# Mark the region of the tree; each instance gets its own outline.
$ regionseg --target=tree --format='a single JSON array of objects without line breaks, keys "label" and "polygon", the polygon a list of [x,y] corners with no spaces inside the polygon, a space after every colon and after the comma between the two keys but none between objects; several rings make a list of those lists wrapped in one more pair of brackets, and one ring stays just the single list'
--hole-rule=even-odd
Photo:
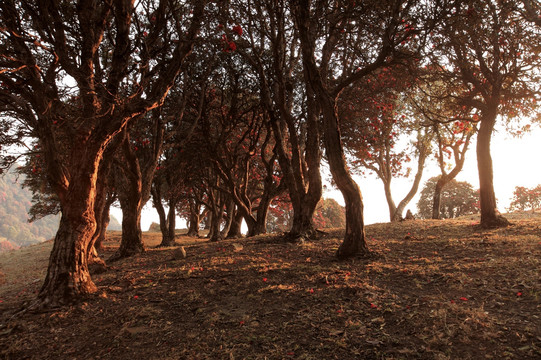
[{"label": "tree", "polygon": [[[39,305],[59,305],[96,290],[88,271],[88,259],[96,227],[95,206],[97,190],[101,162],[112,141],[127,125],[154,108],[159,107],[181,69],[185,59],[191,51],[202,19],[205,2],[199,1],[193,5],[170,1],[141,1],[136,10],[134,1],[106,3],[99,2],[53,3],[46,1],[20,1],[5,0],[0,5],[0,53],[4,54],[0,62],[0,80],[3,85],[0,91],[2,113],[14,117],[31,130],[31,136],[39,139],[48,180],[58,197],[61,205],[62,216],[51,255],[45,282],[39,294]],[[191,11],[193,16],[183,16]]]},{"label": "tree", "polygon": [[516,186],[513,193],[513,197],[508,210],[513,211],[517,210],[522,211],[530,210],[533,212],[541,206],[541,184],[533,188],[528,188],[520,186]]},{"label": "tree", "polygon": [[321,110],[324,145],[332,176],[346,203],[346,228],[344,240],[337,252],[339,259],[368,253],[364,235],[363,206],[360,189],[351,176],[346,161],[342,143],[339,117],[337,113],[337,101],[344,89],[357,83],[380,68],[387,67],[398,61],[405,62],[413,58],[420,44],[418,37],[419,31],[417,22],[424,22],[423,18],[436,18],[433,8],[411,1],[372,1],[359,3],[355,2],[334,2],[302,0],[290,1],[299,35],[300,46],[305,74]]},{"label": "tree", "polygon": [[[459,182],[453,179],[446,183],[441,191],[441,206],[440,204],[441,213],[438,218],[448,219],[471,214],[478,213],[479,209],[479,192],[473,189],[472,185],[466,182]],[[420,194],[420,198],[417,205],[418,211],[417,215],[421,218],[426,219],[432,218],[433,208],[432,206],[434,194],[440,175],[429,179],[425,184]]]},{"label": "tree", "polygon": [[472,114],[472,108],[457,102],[456,99],[460,97],[461,91],[461,84],[446,76],[441,68],[428,65],[421,69],[414,90],[406,95],[406,101],[411,112],[423,120],[425,126],[430,127],[434,133],[433,140],[435,147],[434,156],[437,161],[441,175],[436,183],[433,200],[433,219],[439,219],[441,212],[441,192],[447,183],[455,178],[463,168],[465,160],[465,155],[469,147],[472,137],[477,133],[478,114]]},{"label": "tree", "polygon": [[[458,175],[462,169],[465,161],[465,156],[471,139],[475,132],[476,128],[469,124],[465,126],[463,122],[458,122],[454,124],[454,129],[451,133],[446,125],[435,125],[436,132],[437,150],[436,157],[441,173],[435,186],[433,199],[432,214],[432,219],[439,219],[441,212],[441,195],[444,187]],[[445,157],[453,159],[454,165],[453,167],[445,161]],[[447,170],[450,166],[450,171]]]},{"label": "tree", "polygon": [[283,232],[287,232],[291,230],[293,219],[293,208],[291,202],[289,198],[289,194],[285,194],[281,196],[276,198],[271,204],[269,210],[269,215],[267,221],[267,227],[268,231],[272,233]]},{"label": "tree", "polygon": [[[344,90],[339,103],[339,109],[342,122],[343,135],[348,152],[353,156],[352,162],[356,170],[362,174],[367,170],[376,174],[383,184],[391,221],[398,221],[402,219],[402,214],[407,205],[416,194],[423,174],[425,162],[430,154],[431,150],[430,142],[434,135],[431,127],[427,127],[420,115],[409,110],[403,92],[409,92],[416,81],[412,69],[397,67],[393,69],[386,67],[366,78],[364,82]],[[396,205],[392,193],[392,179],[398,177],[409,177],[412,169],[405,166],[416,158],[417,164],[413,182],[410,189],[403,199]],[[405,146],[399,146],[400,139],[409,136],[412,140]]]},{"label": "tree", "polygon": [[[218,178],[209,182],[208,198],[211,202],[207,207],[212,213],[215,206],[211,204],[213,199],[225,206],[231,199],[246,221],[249,236],[264,233],[268,206],[274,197],[284,190],[277,166],[272,135],[261,108],[259,98],[253,95],[257,90],[251,88],[250,78],[246,76],[246,65],[237,63],[231,59],[226,59],[221,63],[227,71],[224,75],[218,73],[213,90],[216,96],[206,105],[200,130],[202,134],[199,149],[205,151],[208,163],[213,167],[212,171]],[[222,195],[212,194],[213,190],[221,191]]]},{"label": "tree", "polygon": [[339,204],[334,199],[330,198],[321,199],[316,208],[314,216],[314,222],[318,228],[344,228],[346,223],[345,215],[345,211],[344,207]]},{"label": "tree", "polygon": [[246,49],[240,53],[252,67],[259,81],[260,98],[266,112],[268,122],[272,128],[275,144],[274,151],[277,155],[284,183],[288,188],[290,203],[293,209],[293,225],[289,228],[288,239],[294,240],[311,237],[314,233],[313,215],[322,193],[322,186],[320,168],[322,153],[320,149],[320,128],[318,121],[320,110],[312,87],[303,68],[299,63],[298,34],[295,30],[294,20],[286,2],[266,1],[257,2],[245,10],[249,28],[254,30]]},{"label": "tree", "polygon": [[[318,228],[344,228],[346,223],[345,213],[345,209],[332,198],[327,198],[319,201],[313,216],[312,223]],[[289,231],[293,224],[293,208],[290,201],[287,196],[275,199],[271,207],[269,214],[269,218],[267,222],[267,227],[270,232],[285,232]]]},{"label": "tree", "polygon": [[524,7],[522,8],[518,5],[517,9],[524,17],[524,18],[540,27],[541,27],[541,5],[537,2],[530,0],[522,0],[521,2]]},{"label": "tree", "polygon": [[493,171],[490,147],[491,138],[496,122],[537,115],[536,103],[540,89],[538,45],[541,39],[539,29],[529,23],[515,8],[515,1],[471,0],[457,3],[449,14],[445,25],[440,31],[436,31],[431,41],[435,50],[431,61],[441,69],[446,69],[448,78],[460,79],[462,85],[461,104],[472,109],[479,122],[476,147],[480,188],[481,214],[481,224],[486,227],[506,226],[510,223],[498,213],[493,183]]}]

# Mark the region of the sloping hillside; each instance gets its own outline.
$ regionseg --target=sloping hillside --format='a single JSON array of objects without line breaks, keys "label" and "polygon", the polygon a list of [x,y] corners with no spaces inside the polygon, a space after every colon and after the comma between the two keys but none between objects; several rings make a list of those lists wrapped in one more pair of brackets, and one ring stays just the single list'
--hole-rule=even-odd
[{"label": "sloping hillside", "polygon": [[[144,254],[109,264],[108,271],[93,276],[99,292],[73,305],[40,313],[13,314],[24,302],[31,301],[39,289],[46,268],[45,243],[16,251],[12,255],[24,254],[17,262],[18,284],[10,283],[9,292],[0,285],[0,358],[15,359],[381,359],[541,359],[540,297],[541,291],[541,222],[537,219],[524,219],[505,229],[483,230],[473,220],[417,221],[369,225],[366,230],[371,257],[338,261],[333,257],[344,231],[330,230],[321,239],[298,244],[285,243],[280,236],[272,235],[212,242],[180,236],[176,240],[186,248],[186,259],[174,248],[157,248],[159,233],[145,233],[144,240],[149,249]],[[121,233],[114,233],[105,242],[105,259],[117,249]],[[22,271],[25,260],[31,271]],[[35,259],[29,250],[37,251]]]},{"label": "sloping hillside", "polygon": [[28,190],[22,188],[23,176],[15,174],[12,169],[4,175],[0,177],[0,238],[5,238],[4,242],[8,241],[16,248],[38,243],[53,238],[58,227],[59,216],[49,216],[31,223],[28,222],[28,217],[27,213],[31,205],[32,193]]}]

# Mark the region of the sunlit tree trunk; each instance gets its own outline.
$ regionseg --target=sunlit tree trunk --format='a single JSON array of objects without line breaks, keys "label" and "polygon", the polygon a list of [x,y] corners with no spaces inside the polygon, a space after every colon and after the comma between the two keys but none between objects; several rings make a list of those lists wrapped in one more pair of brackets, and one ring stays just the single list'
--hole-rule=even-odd
[{"label": "sunlit tree trunk", "polygon": [[[60,199],[62,216],[51,254],[45,282],[39,293],[39,306],[54,306],[69,302],[96,289],[89,275],[88,264],[90,246],[97,228],[95,208],[96,204],[98,171],[106,148],[123,128],[152,109],[160,106],[180,72],[186,58],[191,52],[204,15],[205,1],[192,2],[190,19],[177,35],[180,41],[162,41],[160,50],[153,46],[151,52],[160,55],[149,56],[145,35],[135,28],[146,21],[144,12],[135,11],[135,6],[156,8],[156,16],[163,20],[152,23],[148,38],[152,41],[165,30],[169,33],[181,29],[170,29],[168,19],[179,22],[183,11],[176,12],[177,4],[167,1],[137,3],[130,1],[82,1],[78,2],[24,1],[0,1],[2,17],[2,58],[2,74],[15,76],[18,83],[23,84],[17,94],[17,106],[24,109],[18,115],[29,131],[43,143],[47,172],[50,183]],[[133,67],[133,56],[137,56],[140,67]],[[67,87],[64,79],[69,76],[74,84]],[[24,24],[19,20],[24,17]]]},{"label": "sunlit tree trunk", "polygon": [[71,176],[70,182],[65,195],[61,197],[62,215],[51,253],[46,278],[38,296],[43,306],[64,304],[72,301],[82,295],[94,292],[97,288],[91,279],[88,267],[88,263],[90,244],[96,229],[96,222],[94,210],[96,185],[100,158],[103,152],[101,148],[82,143],[83,145],[73,150],[72,160],[77,166],[73,169],[77,169]]},{"label": "sunlit tree trunk", "polygon": [[391,179],[389,178],[382,178],[382,180],[384,184],[384,192],[388,206],[389,214],[390,221],[393,221],[393,219],[396,213],[396,205],[393,199],[391,189]]}]

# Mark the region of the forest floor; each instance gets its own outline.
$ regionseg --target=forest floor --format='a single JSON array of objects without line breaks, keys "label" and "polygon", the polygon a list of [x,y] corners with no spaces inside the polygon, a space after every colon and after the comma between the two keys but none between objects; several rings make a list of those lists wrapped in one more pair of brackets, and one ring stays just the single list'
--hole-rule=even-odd
[{"label": "forest floor", "polygon": [[[159,234],[144,233],[147,250],[144,254],[109,264],[108,271],[92,276],[100,291],[75,305],[42,313],[12,314],[34,298],[44,276],[50,242],[3,255],[0,261],[0,358],[13,359],[390,359],[541,359],[541,219],[513,219],[514,226],[493,230],[480,229],[476,220],[410,221],[393,224],[377,224],[366,227],[367,240],[372,253],[369,258],[337,261],[334,256],[343,231],[331,230],[320,239],[299,244],[286,243],[277,235],[231,240],[215,243],[178,236],[177,242],[186,248],[187,258],[180,257],[177,248],[156,248]],[[118,247],[119,233],[111,233],[103,255],[106,259]]]}]

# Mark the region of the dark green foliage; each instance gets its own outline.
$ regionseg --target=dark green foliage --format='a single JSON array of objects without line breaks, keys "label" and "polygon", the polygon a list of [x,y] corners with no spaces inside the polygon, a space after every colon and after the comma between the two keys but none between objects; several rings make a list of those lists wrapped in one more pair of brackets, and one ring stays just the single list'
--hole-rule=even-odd
[{"label": "dark green foliage", "polygon": [[[467,182],[460,182],[452,179],[442,190],[441,199],[441,219],[455,218],[464,215],[478,213],[479,209],[479,195],[478,191],[474,190],[472,185]],[[432,208],[435,185],[439,177],[431,177],[425,184],[421,192],[419,201],[417,205],[419,218],[428,219],[432,218]]]}]

